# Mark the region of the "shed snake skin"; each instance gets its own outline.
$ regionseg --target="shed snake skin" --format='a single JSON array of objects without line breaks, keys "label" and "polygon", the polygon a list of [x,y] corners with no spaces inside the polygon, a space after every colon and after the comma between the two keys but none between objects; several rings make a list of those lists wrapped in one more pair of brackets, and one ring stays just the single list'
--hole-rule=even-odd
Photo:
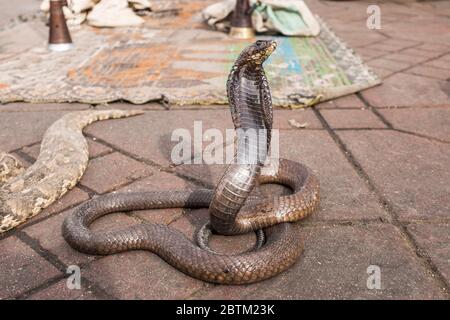
[{"label": "shed snake skin", "polygon": [[62,196],[69,190],[75,186],[82,176],[87,166],[89,157],[88,150],[88,145],[82,133],[83,128],[93,122],[106,119],[127,117],[143,113],[137,110],[126,111],[118,110],[88,110],[68,113],[51,125],[46,131],[42,140],[40,153],[35,162],[25,170],[19,160],[10,154],[0,151],[0,234],[15,227],[36,215],[43,209],[47,207]]}]

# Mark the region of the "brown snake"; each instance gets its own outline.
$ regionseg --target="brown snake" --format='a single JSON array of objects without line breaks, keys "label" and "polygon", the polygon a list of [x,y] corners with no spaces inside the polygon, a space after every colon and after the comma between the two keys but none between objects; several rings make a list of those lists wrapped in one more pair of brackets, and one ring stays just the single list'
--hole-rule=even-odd
[{"label": "brown snake", "polygon": [[[270,144],[270,134],[272,126],[272,106],[270,92],[262,64],[276,48],[276,42],[259,40],[242,52],[232,68],[227,84],[227,89],[232,117],[237,132],[235,163],[230,165],[214,190],[178,191],[111,194],[92,199],[79,207],[63,223],[63,236],[72,247],[85,253],[106,255],[136,249],[148,250],[157,254],[171,265],[189,275],[204,281],[227,284],[239,284],[250,283],[269,278],[285,270],[295,262],[303,250],[298,226],[291,223],[305,217],[317,208],[319,201],[319,182],[310,170],[303,165],[289,160],[281,159],[275,162],[266,161],[267,148]],[[89,230],[89,225],[99,217],[114,212],[175,207],[192,208],[209,207],[211,221],[197,232],[197,245],[193,243],[182,233],[166,225],[145,223],[122,230],[97,233]],[[254,249],[240,254],[228,255],[215,252],[207,247],[211,229],[221,234],[231,235],[263,229]],[[293,193],[285,196],[249,201],[249,195],[256,184],[275,183],[284,185],[292,189]],[[238,134],[240,130],[257,129],[266,134],[263,146],[254,147],[254,141],[244,134]]]}]

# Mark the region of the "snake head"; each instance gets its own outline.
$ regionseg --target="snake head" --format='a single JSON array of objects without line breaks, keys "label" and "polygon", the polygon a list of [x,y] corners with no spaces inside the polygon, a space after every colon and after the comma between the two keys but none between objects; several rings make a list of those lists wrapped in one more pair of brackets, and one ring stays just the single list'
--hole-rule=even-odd
[{"label": "snake head", "polygon": [[247,64],[260,65],[270,56],[277,46],[277,42],[272,40],[258,40],[243,50],[237,60],[238,64],[244,65]]}]

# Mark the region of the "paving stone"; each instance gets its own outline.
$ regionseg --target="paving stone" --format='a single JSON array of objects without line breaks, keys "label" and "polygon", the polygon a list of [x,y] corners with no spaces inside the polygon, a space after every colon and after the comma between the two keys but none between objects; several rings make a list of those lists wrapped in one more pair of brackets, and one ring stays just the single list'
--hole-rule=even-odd
[{"label": "paving stone", "polygon": [[373,70],[378,77],[383,80],[395,73],[397,72],[390,70],[388,70],[383,68],[377,67],[372,67]]},{"label": "paving stone", "polygon": [[[156,172],[149,177],[135,182],[117,191],[118,192],[140,192],[155,191],[192,190],[198,188],[195,185],[172,174],[161,172]],[[163,223],[168,224],[182,215],[187,210],[180,208],[172,208],[168,209],[156,209],[135,211],[133,215],[152,223]]]},{"label": "paving stone", "polygon": [[51,124],[62,116],[65,112],[56,111],[51,112],[9,112],[1,113],[0,120],[0,128],[2,128],[0,135],[0,148],[6,152],[40,141],[45,131]]},{"label": "paving stone", "polygon": [[375,59],[368,62],[369,67],[378,67],[397,72],[406,69],[411,66],[411,63],[395,61],[384,58],[378,58],[380,59]]},{"label": "paving stone", "polygon": [[19,6],[15,3],[10,2],[6,1],[1,3],[0,8],[1,26],[7,25],[10,20],[15,19],[20,15],[27,17],[39,13],[39,2],[32,0],[23,0]]},{"label": "paving stone", "polygon": [[[150,111],[141,116],[124,119],[119,119],[106,125],[99,122],[92,125],[85,129],[85,131],[114,145],[121,149],[162,165],[170,165],[172,148],[179,143],[178,136],[174,136],[175,141],[170,140],[175,129],[186,129],[191,133],[191,137],[193,142],[194,121],[202,121],[203,135],[207,129],[218,129],[224,132],[226,128],[234,128],[232,124],[229,110],[209,110],[206,114],[204,110],[174,110],[172,111]],[[127,135],[122,133],[127,131]]]},{"label": "paving stone", "polygon": [[445,69],[432,67],[428,66],[420,65],[415,67],[414,67],[406,71],[408,73],[415,74],[428,77],[444,80],[446,80],[450,79],[450,69]]},{"label": "paving stone", "polygon": [[[255,284],[239,286],[217,286],[197,298],[212,299],[445,299],[446,297],[433,275],[421,265],[417,258],[397,229],[391,225],[383,224],[373,224],[366,226],[323,226],[300,228],[304,235],[305,251],[296,264],[289,270],[271,279]],[[379,266],[381,277],[381,289],[368,289],[367,284],[369,276],[367,269],[372,265]]]},{"label": "paving stone", "polygon": [[[410,18],[382,24],[382,29],[384,33],[389,34],[390,37],[395,38],[409,39],[410,40],[428,42],[438,44],[445,44],[450,43],[450,24],[447,17],[440,17],[436,15],[425,15],[420,13]],[[383,16],[386,16],[383,10],[382,8]]]},{"label": "paving stone", "polygon": [[421,224],[415,223],[408,225],[408,230],[412,235],[418,245],[432,261],[446,280],[447,284],[450,284],[450,249],[449,245],[450,241],[450,224]]},{"label": "paving stone", "polygon": [[322,110],[321,113],[324,117],[330,126],[335,129],[338,128],[385,128],[385,126],[375,114],[371,110],[367,109],[362,109],[358,110]]},{"label": "paving stone", "polygon": [[[29,236],[37,240],[42,247],[58,257],[65,265],[80,265],[85,264],[96,259],[96,256],[84,254],[72,249],[62,236],[61,230],[64,219],[69,215],[73,213],[73,209],[64,212],[39,223],[29,227],[24,230]],[[91,226],[92,230],[99,232],[104,231],[123,229],[129,226],[135,225],[139,222],[123,213],[112,213],[97,220]]]},{"label": "paving stone", "polygon": [[67,281],[68,280],[64,279],[49,287],[37,292],[33,294],[26,299],[31,300],[91,300],[96,300],[97,298],[93,292],[89,289],[82,288],[80,289],[69,289],[67,286]]},{"label": "paving stone", "polygon": [[450,207],[450,202],[448,201],[450,172],[448,168],[450,164],[450,150],[447,143],[432,142],[426,139],[403,133],[383,130],[384,131],[360,131],[356,132],[344,131],[339,131],[338,134],[365,171],[370,177],[376,186],[391,203],[401,220],[418,219],[429,220],[447,218]]},{"label": "paving stone", "polygon": [[450,46],[442,44],[432,43],[426,43],[416,47],[419,48],[422,50],[429,51],[433,51],[441,53],[449,52],[450,50]]},{"label": "paving stone", "polygon": [[108,192],[116,189],[128,182],[130,182],[138,178],[144,177],[152,173],[149,166],[116,152],[115,152],[93,160],[89,162],[88,166],[79,184],[86,186],[100,194]]},{"label": "paving stone", "polygon": [[401,62],[407,64],[415,64],[423,62],[430,59],[431,58],[421,56],[405,54],[403,52],[399,53],[396,53],[386,56],[387,59]]},{"label": "paving stone", "polygon": [[442,54],[439,52],[430,51],[426,50],[422,50],[421,48],[409,48],[401,51],[402,54],[415,56],[422,57],[429,59],[436,58]]},{"label": "paving stone", "polygon": [[367,49],[380,50],[384,51],[385,52],[395,52],[419,44],[417,43],[419,42],[396,39],[388,39],[382,42],[373,44],[366,47]]},{"label": "paving stone", "polygon": [[384,81],[382,85],[362,91],[364,98],[372,105],[376,107],[412,106],[419,107],[438,106],[442,105],[446,106],[450,106],[450,88],[445,88],[445,83],[441,81],[423,77],[401,73],[398,73],[391,76]]},{"label": "paving stone", "polygon": [[320,109],[329,108],[362,108],[364,107],[364,103],[354,94],[350,94],[342,97],[323,102],[315,106],[315,107]]},{"label": "paving stone", "polygon": [[450,55],[449,55],[424,63],[424,66],[427,66],[440,69],[450,69]]},{"label": "paving stone", "polygon": [[380,109],[379,112],[396,128],[433,137],[450,142],[450,109],[432,108],[405,108],[407,109],[400,108],[398,109]]},{"label": "paving stone", "polygon": [[0,281],[0,299],[11,298],[43,284],[48,280],[61,274],[56,268],[40,256],[33,250],[17,238],[13,236],[0,241],[0,250],[2,254],[0,256]]},{"label": "paving stone", "polygon": [[363,24],[360,25],[363,27],[357,31],[354,30],[347,33],[337,32],[337,35],[345,41],[349,46],[353,48],[364,47],[370,44],[374,44],[386,39],[386,37],[378,33],[373,32],[369,32],[365,31],[361,32],[359,31],[365,29],[362,29],[367,27]]},{"label": "paving stone", "polygon": [[[230,236],[213,235],[210,242],[210,247],[218,252],[229,254],[234,254],[246,251],[252,248],[255,244],[256,238],[255,234],[252,232],[246,234]],[[192,241],[194,241],[194,235],[197,230],[209,221],[209,214],[207,209],[196,209],[185,213],[183,217],[169,225],[182,232]]]},{"label": "paving stone", "polygon": [[156,255],[149,252],[141,251],[131,251],[127,252],[108,256],[92,263],[87,268],[83,270],[83,275],[95,283],[111,295],[121,299],[181,299],[187,297],[204,286],[204,283],[188,276],[173,268]]},{"label": "paving stone", "polygon": [[99,143],[95,141],[96,139],[97,138],[92,139],[88,137],[87,142],[88,142],[89,154],[90,159],[102,156],[112,152],[114,150],[109,147]]},{"label": "paving stone", "polygon": [[[379,58],[383,56],[388,54],[389,52],[384,51],[380,50],[377,48],[372,48],[369,46],[370,47],[365,47],[357,48],[357,53],[362,57],[364,61],[367,61],[375,58]],[[375,45],[374,45],[375,47],[377,46]]]},{"label": "paving stone", "polygon": [[[369,219],[385,218],[386,214],[364,183],[359,177],[327,133],[323,131],[303,131],[281,130],[280,135],[280,157],[305,163],[318,175],[321,185],[321,203],[320,210],[312,215],[307,221],[328,220]],[[217,184],[225,169],[226,165],[215,165],[211,166],[201,165],[183,165],[176,168],[177,172],[186,176],[203,181],[212,186]]]},{"label": "paving stone", "polygon": [[331,138],[326,132],[318,131],[313,131],[291,132],[285,131],[280,133],[280,157],[304,163],[312,169],[318,176],[321,186],[321,203],[320,210],[307,219],[309,221],[321,220],[362,219],[368,219],[385,218],[386,214],[365,184],[358,176],[355,171]]},{"label": "paving stone", "polygon": [[303,125],[305,129],[319,129],[323,127],[320,122],[311,109],[297,109],[295,110],[274,110],[274,114],[273,117],[274,121],[273,126],[274,129],[298,129],[293,126],[288,122],[291,120],[295,120],[298,124]]},{"label": "paving stone", "polygon": [[217,184],[219,180],[222,176],[227,166],[226,164],[214,164],[210,165],[206,164],[184,164],[174,168],[177,174],[187,178],[192,179],[201,183],[210,188],[214,188]]}]

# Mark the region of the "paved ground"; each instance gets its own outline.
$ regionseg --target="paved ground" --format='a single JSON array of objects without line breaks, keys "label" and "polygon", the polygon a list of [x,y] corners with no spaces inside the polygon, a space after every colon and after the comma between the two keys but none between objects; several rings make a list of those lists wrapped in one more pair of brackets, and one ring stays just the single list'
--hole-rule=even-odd
[{"label": "paved ground", "polygon": [[[370,30],[365,27],[367,2],[333,2],[308,0],[311,9],[323,17],[343,39],[356,49],[384,80],[383,85],[306,110],[275,110],[275,127],[280,129],[281,156],[308,164],[320,177],[323,198],[320,211],[301,223],[305,240],[305,252],[292,269],[274,278],[257,284],[237,287],[206,284],[180,273],[156,256],[147,252],[132,252],[104,257],[87,256],[72,250],[60,236],[61,222],[78,204],[97,195],[113,191],[159,190],[195,188],[215,184],[223,167],[192,165],[173,166],[170,161],[171,133],[176,128],[192,129],[194,120],[203,120],[203,128],[231,128],[228,110],[222,106],[168,107],[156,104],[144,105],[145,115],[133,118],[95,123],[85,130],[91,150],[91,162],[80,184],[59,201],[19,228],[0,236],[0,298],[40,299],[53,298],[71,299],[226,298],[350,299],[383,298],[448,299],[450,286],[450,34],[450,1],[374,1],[381,6],[382,30]],[[53,121],[69,111],[96,107],[79,104],[28,105],[19,103],[0,106],[0,146],[28,163],[35,161],[43,132]],[[112,215],[94,224],[97,231],[152,221],[166,223],[190,235],[207,218],[205,210],[188,210],[173,209]],[[251,234],[232,238],[216,237],[212,243],[217,249],[234,252],[240,250],[254,238]],[[82,290],[69,290],[66,285],[66,268],[71,265],[81,266]],[[367,289],[367,268],[371,265],[379,266],[381,274],[381,289]],[[291,118],[309,125],[303,129],[292,128],[288,122]],[[25,12],[32,12],[38,1],[22,1]],[[133,108],[125,104],[115,104],[108,107]],[[17,15],[21,12],[15,8],[11,15]]]}]

